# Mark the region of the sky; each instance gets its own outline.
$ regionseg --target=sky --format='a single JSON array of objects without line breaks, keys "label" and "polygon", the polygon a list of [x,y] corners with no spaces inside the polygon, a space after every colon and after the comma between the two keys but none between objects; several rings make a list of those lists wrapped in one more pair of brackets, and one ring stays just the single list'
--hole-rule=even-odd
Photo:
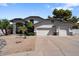
[{"label": "sky", "polygon": [[5,18],[9,20],[13,19],[14,18],[25,18],[29,16],[39,16],[46,19],[48,16],[53,16],[52,13],[55,8],[59,9],[63,8],[64,9],[68,9],[72,11],[73,16],[79,16],[79,3],[11,3],[13,4],[9,3],[0,3],[0,19],[5,19]]}]

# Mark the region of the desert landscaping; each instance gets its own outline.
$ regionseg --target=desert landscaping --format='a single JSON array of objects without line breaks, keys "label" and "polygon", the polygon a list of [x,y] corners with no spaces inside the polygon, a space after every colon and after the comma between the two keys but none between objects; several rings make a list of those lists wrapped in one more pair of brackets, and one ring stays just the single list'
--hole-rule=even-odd
[{"label": "desert landscaping", "polygon": [[65,37],[61,36],[27,36],[26,39],[22,39],[24,38],[22,36],[14,35],[8,35],[10,36],[6,35],[8,36],[1,36],[0,39],[4,39],[6,41],[6,45],[1,49],[0,50],[0,55],[5,56],[3,55],[8,56],[6,55],[11,56],[71,56],[73,55],[76,56],[74,55],[79,56],[79,37],[77,36],[63,36]]},{"label": "desert landscaping", "polygon": [[36,39],[32,38],[30,40],[28,36],[27,39],[22,39],[24,38],[19,36],[13,35],[8,35],[10,36],[6,36],[0,37],[0,39],[5,39],[6,43],[6,47],[5,45],[1,50],[0,55],[5,55],[15,53],[26,51],[30,51],[34,50],[35,46],[35,40]]}]

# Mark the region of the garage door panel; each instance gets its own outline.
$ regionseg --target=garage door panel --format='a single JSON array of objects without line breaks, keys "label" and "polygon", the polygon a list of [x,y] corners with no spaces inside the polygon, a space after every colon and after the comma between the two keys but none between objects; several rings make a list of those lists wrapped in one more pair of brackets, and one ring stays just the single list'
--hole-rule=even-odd
[{"label": "garage door panel", "polygon": [[49,30],[36,30],[36,34],[38,35],[45,36],[48,34]]},{"label": "garage door panel", "polygon": [[65,30],[59,30],[59,36],[67,36],[67,31]]}]

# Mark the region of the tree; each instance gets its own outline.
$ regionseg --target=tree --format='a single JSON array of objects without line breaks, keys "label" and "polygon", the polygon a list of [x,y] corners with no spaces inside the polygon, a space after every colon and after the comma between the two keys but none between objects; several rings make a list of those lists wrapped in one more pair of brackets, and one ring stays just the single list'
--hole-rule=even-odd
[{"label": "tree", "polygon": [[8,31],[8,34],[12,34],[13,32],[13,24],[11,24],[7,27]]},{"label": "tree", "polygon": [[22,31],[23,36],[24,34],[24,39],[26,39],[25,31],[26,32],[27,31],[27,27],[24,25],[19,27],[20,31]]},{"label": "tree", "polygon": [[0,19],[0,28],[3,33],[4,34],[2,26],[2,21]]},{"label": "tree", "polygon": [[30,23],[29,21],[27,25],[28,29],[28,32],[34,32],[34,29],[33,24],[30,20]]},{"label": "tree", "polygon": [[76,23],[77,23],[78,19],[76,16],[73,16],[70,20],[71,22]]},{"label": "tree", "polygon": [[34,24],[30,21],[29,23],[28,21],[27,27],[32,27],[33,25]]},{"label": "tree", "polygon": [[1,28],[1,19],[0,21],[0,30]]},{"label": "tree", "polygon": [[53,13],[54,17],[53,15],[54,18],[58,16],[58,10],[56,9],[54,9]]},{"label": "tree", "polygon": [[[6,35],[8,34],[7,31],[7,29],[10,24],[8,20],[6,19],[2,19],[0,22],[0,27],[3,33]],[[5,30],[5,34],[4,31],[3,30]]]},{"label": "tree", "polygon": [[69,17],[70,19],[72,15],[72,12],[69,10],[65,10],[64,15],[63,13],[64,19],[64,20],[69,21]]},{"label": "tree", "polygon": [[54,9],[53,13],[54,17],[53,15],[54,18],[59,18],[64,20],[68,20],[70,17],[71,19],[72,13],[70,10],[59,9],[58,11],[58,9]]}]

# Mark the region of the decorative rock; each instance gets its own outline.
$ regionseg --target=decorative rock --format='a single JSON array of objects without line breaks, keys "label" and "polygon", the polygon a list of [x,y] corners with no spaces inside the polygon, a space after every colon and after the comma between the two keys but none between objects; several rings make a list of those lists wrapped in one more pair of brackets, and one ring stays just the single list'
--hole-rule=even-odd
[{"label": "decorative rock", "polygon": [[6,42],[4,39],[0,39],[0,49],[1,49],[5,46],[6,46],[7,43]]}]

